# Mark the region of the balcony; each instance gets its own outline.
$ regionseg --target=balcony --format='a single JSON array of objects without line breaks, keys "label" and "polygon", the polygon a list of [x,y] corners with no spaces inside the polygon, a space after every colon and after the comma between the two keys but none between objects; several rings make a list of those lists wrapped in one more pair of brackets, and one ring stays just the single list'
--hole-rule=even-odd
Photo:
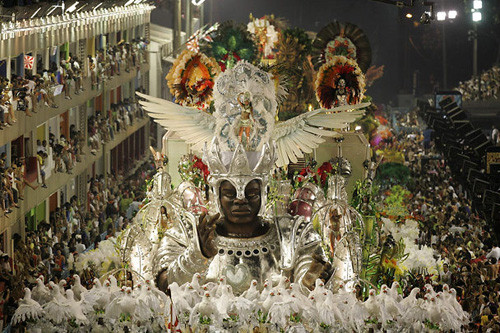
[{"label": "balcony", "polygon": [[[59,108],[52,108],[44,105],[42,101],[38,103],[37,113],[33,113],[33,117],[27,117],[23,111],[14,111],[18,121],[10,127],[6,128],[0,132],[0,146],[5,144],[35,129],[42,124],[52,118],[61,114],[70,109],[81,105],[87,102],[87,101],[100,95],[104,92],[115,89],[120,86],[129,82],[135,78],[138,71],[135,69],[128,72],[122,71],[121,76],[116,76],[111,80],[106,81],[101,85],[101,89],[92,90],[90,77],[83,78],[82,83],[85,90],[78,95],[74,95],[74,84],[72,85],[70,95],[72,100],[66,100],[63,94],[56,96],[55,101]],[[140,67],[141,75],[149,71],[149,64],[143,63]]]},{"label": "balcony", "polygon": [[[11,208],[12,212],[6,217],[1,212],[0,223],[0,230],[4,230],[12,226],[12,232],[24,232],[21,230],[17,230],[14,226],[20,220],[19,227],[24,229],[24,217],[30,210],[40,204],[55,192],[65,185],[69,184],[72,179],[81,174],[90,166],[106,154],[132,134],[149,123],[149,116],[142,118],[138,118],[134,120],[134,124],[130,126],[124,131],[115,134],[115,138],[101,146],[98,152],[94,155],[90,153],[90,148],[85,145],[83,150],[85,155],[82,155],[82,161],[75,164],[72,170],[72,175],[64,172],[52,174],[46,181],[47,188],[42,188],[40,185],[36,190],[26,187],[24,193],[24,200],[18,202],[19,208]],[[119,83],[123,75],[118,78]],[[69,100],[70,103],[75,100]],[[86,101],[82,98],[82,102]],[[89,91],[84,92],[89,94]],[[81,95],[76,97],[82,97]],[[52,109],[57,111],[58,109]]]}]

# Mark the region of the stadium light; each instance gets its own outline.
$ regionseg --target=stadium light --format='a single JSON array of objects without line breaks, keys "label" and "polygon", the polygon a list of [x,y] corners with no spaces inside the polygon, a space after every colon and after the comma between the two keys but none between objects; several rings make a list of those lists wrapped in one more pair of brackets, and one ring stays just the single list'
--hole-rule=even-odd
[{"label": "stadium light", "polygon": [[436,17],[437,21],[444,21],[446,18],[446,12],[442,11],[440,11],[436,13]]}]

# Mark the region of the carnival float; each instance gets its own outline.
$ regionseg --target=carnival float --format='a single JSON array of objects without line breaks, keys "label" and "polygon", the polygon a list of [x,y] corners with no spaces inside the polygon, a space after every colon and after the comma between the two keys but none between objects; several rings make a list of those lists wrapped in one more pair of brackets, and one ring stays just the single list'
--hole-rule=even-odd
[{"label": "carnival float", "polygon": [[[288,26],[270,14],[261,18],[251,17],[247,26],[229,22],[201,29],[189,39],[186,50],[177,57],[166,79],[175,103],[139,93],[144,108],[157,123],[184,140],[189,150],[177,166],[168,165],[169,156],[153,150],[158,174],[148,183],[148,196],[130,227],[116,237],[102,242],[97,249],[81,256],[77,264],[79,272],[71,288],[39,279],[33,290],[27,289],[14,318],[14,324],[23,324],[32,332],[335,332],[402,331],[410,332],[459,331],[469,318],[457,301],[455,291],[445,286],[442,292],[435,292],[430,284],[403,297],[402,292],[417,272],[432,279],[442,262],[433,258],[431,248],[415,246],[419,225],[406,209],[411,194],[401,184],[405,176],[403,165],[384,172],[384,162],[398,162],[388,151],[376,150],[377,143],[390,137],[390,128],[376,104],[365,94],[366,88],[383,74],[383,67],[371,67],[371,50],[367,36],[353,23],[333,22],[320,31],[314,40],[303,30]],[[170,174],[174,167],[178,169],[182,182],[174,185]]]}]

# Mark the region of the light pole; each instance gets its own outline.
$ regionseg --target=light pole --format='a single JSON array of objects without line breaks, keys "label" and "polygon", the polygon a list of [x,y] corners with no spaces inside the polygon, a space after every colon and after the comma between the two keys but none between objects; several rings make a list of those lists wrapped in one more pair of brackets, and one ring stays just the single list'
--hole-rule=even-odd
[{"label": "light pole", "polygon": [[200,16],[199,20],[200,20],[199,26],[202,27],[203,27],[205,23],[204,12],[204,3],[202,3],[199,5],[200,9]]},{"label": "light pole", "polygon": [[473,0],[473,7],[471,11],[472,12],[473,30],[471,34],[473,41],[473,75],[475,78],[478,74],[478,53],[477,28],[478,24],[482,19],[482,15],[481,11],[482,7],[482,1],[480,0]]},{"label": "light pole", "polygon": [[447,88],[447,61],[446,44],[446,40],[445,25],[443,22],[442,26],[443,26],[442,30],[443,40],[443,45],[442,49],[443,55],[442,54],[443,60],[443,89],[446,90]]},{"label": "light pole", "polygon": [[447,89],[447,57],[446,42],[446,38],[445,21],[448,20],[453,21],[457,16],[457,10],[451,10],[447,12],[443,11],[436,12],[436,17],[437,21],[441,21],[442,27],[442,54],[443,86],[443,90]]},{"label": "light pole", "polygon": [[474,77],[478,75],[478,59],[477,61],[478,53],[478,47],[477,28],[477,23],[474,23],[473,25],[474,29],[473,36],[473,75]]},{"label": "light pole", "polygon": [[[198,28],[200,28],[204,26],[204,4],[205,0],[190,0],[191,6],[195,6],[198,7],[199,11],[199,17]],[[194,30],[192,27],[191,32],[188,36],[190,36],[196,31],[192,31]],[[193,11],[194,7],[190,10]],[[193,13],[190,14],[193,15]],[[191,25],[193,25],[192,22]]]}]

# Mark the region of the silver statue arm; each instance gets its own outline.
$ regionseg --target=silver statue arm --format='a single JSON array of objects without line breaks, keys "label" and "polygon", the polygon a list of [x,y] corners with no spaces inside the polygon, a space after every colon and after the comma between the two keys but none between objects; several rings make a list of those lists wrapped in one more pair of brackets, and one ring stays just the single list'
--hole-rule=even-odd
[{"label": "silver statue arm", "polygon": [[[191,244],[187,247],[183,247],[178,245],[167,246],[170,250],[175,250],[168,254],[167,253],[161,258],[158,273],[167,272],[167,280],[170,282],[176,282],[180,285],[186,282],[191,281],[192,277],[195,273],[199,273],[203,275],[207,270],[210,260],[204,257],[200,250],[196,248],[196,244]],[[181,253],[177,256],[173,255],[175,253]],[[173,249],[177,247],[177,250]]]},{"label": "silver statue arm", "polygon": [[297,283],[306,294],[309,292],[308,288],[305,283],[304,279],[309,271],[312,265],[317,259],[314,258],[315,256],[323,259],[324,262],[329,262],[319,242],[313,245],[301,248],[297,254],[296,261],[296,265],[293,273],[294,279],[294,283]]},{"label": "silver statue arm", "polygon": [[278,218],[278,229],[281,247],[281,257],[280,262],[282,270],[290,272],[293,277],[293,281],[301,286],[304,291],[308,290],[304,280],[312,265],[319,260],[326,263],[328,260],[321,246],[321,237],[313,228],[312,223],[308,222],[302,217],[298,217],[292,218],[287,216]]},{"label": "silver statue arm", "polygon": [[180,285],[186,282],[191,281],[192,277],[195,273],[205,274],[211,261],[202,254],[199,243],[196,230],[191,226],[180,223],[169,230],[161,242],[156,254],[155,263],[155,277],[166,272],[168,283],[176,282]]}]

